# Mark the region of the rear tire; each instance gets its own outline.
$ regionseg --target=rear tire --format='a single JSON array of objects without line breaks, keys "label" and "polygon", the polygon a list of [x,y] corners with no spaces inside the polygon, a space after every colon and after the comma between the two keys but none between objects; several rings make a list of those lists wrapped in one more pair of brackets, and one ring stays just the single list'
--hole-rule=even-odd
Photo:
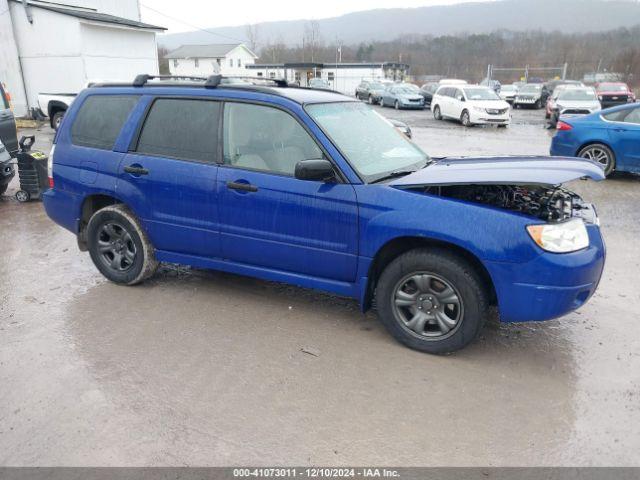
[{"label": "rear tire", "polygon": [[603,144],[595,143],[582,148],[578,153],[578,157],[586,158],[594,161],[598,163],[603,167],[605,176],[610,176],[615,169],[616,160],[615,159],[615,155],[609,147]]},{"label": "rear tire", "polygon": [[439,354],[456,351],[471,343],[479,334],[489,314],[489,295],[479,275],[465,260],[444,250],[422,248],[410,251],[399,256],[386,267],[379,279],[376,290],[376,304],[380,320],[394,338],[410,348],[428,353]]},{"label": "rear tire", "polygon": [[87,244],[92,260],[97,268],[106,278],[115,283],[127,285],[132,285],[142,282],[154,274],[159,264],[156,259],[154,249],[139,221],[127,207],[121,204],[116,204],[102,209],[93,214],[87,226]]},{"label": "rear tire", "polygon": [[55,131],[58,131],[65,113],[65,111],[57,111],[53,116],[51,120],[52,126]]},{"label": "rear tire", "polygon": [[438,105],[436,105],[433,110],[434,119],[439,121],[443,119],[440,108]]}]

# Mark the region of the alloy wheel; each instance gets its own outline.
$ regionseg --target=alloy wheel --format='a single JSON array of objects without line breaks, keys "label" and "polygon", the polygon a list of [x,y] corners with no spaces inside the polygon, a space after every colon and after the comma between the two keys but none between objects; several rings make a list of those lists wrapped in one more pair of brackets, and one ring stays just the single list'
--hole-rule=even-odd
[{"label": "alloy wheel", "polygon": [[114,222],[107,222],[101,226],[98,232],[98,238],[97,245],[100,259],[106,267],[116,272],[126,272],[133,266],[137,253],[135,244],[131,235],[120,223]]},{"label": "alloy wheel", "polygon": [[401,279],[395,286],[392,300],[392,308],[397,321],[406,329],[417,336],[433,338],[449,336],[454,333],[461,324],[464,311],[462,298],[453,285],[442,277],[429,272],[414,272]]},{"label": "alloy wheel", "polygon": [[597,145],[593,145],[595,146],[588,147],[581,152],[581,157],[594,161],[598,163],[602,166],[606,173],[609,173],[611,163],[611,159],[610,154],[602,147]]}]

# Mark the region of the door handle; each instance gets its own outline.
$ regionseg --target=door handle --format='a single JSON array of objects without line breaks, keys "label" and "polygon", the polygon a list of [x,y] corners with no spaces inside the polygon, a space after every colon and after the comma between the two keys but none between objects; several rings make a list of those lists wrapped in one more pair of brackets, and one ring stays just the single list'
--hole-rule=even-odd
[{"label": "door handle", "polygon": [[127,166],[123,168],[125,172],[128,173],[135,175],[146,175],[150,172],[148,170],[142,167],[138,166]]},{"label": "door handle", "polygon": [[227,182],[227,185],[226,183],[228,189],[236,190],[248,192],[255,192],[259,191],[257,186],[246,183],[234,182]]}]

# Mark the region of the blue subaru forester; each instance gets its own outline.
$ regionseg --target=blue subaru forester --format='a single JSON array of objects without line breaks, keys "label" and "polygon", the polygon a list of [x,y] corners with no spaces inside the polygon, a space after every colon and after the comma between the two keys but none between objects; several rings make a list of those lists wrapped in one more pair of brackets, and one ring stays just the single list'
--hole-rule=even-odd
[{"label": "blue subaru forester", "polygon": [[502,321],[538,321],[558,317],[583,305],[596,289],[604,266],[605,250],[594,208],[560,184],[578,178],[604,179],[602,169],[588,159],[531,157],[431,159],[370,106],[334,92],[286,86],[286,82],[262,80],[235,82],[219,77],[180,79],[141,75],[131,84],[99,84],[80,93],[65,116],[50,155],[50,188],[44,195],[45,210],[54,221],[77,235],[80,250],[88,250],[98,270],[113,282],[132,286],[153,275],[159,262],[171,262],[253,276],[323,290],[358,299],[364,311],[374,303],[381,320],[392,335],[407,346],[430,353],[450,352],[462,348],[478,336],[492,304],[497,305]]}]

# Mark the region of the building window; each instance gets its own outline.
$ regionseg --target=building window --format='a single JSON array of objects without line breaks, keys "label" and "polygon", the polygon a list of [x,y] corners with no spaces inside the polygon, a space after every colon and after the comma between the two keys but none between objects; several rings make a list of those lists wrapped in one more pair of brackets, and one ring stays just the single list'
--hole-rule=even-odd
[{"label": "building window", "polygon": [[194,59],[194,64],[195,68],[199,68],[199,59],[197,58]]},{"label": "building window", "polygon": [[273,71],[269,73],[269,77],[271,78],[275,78],[276,75],[275,72],[274,73]]},{"label": "building window", "polygon": [[257,76],[260,77],[264,76],[263,75],[263,72],[257,72]]},{"label": "building window", "polygon": [[239,57],[237,60],[237,66],[239,67],[243,66],[241,64],[241,60]]},{"label": "building window", "polygon": [[233,59],[229,59],[229,67],[233,67]]},{"label": "building window", "polygon": [[297,72],[296,70],[295,75],[295,81],[298,82],[299,82],[301,77],[300,76],[300,72]]},{"label": "building window", "polygon": [[334,81],[335,77],[334,72],[328,72],[328,81]]},{"label": "building window", "polygon": [[173,59],[173,65],[176,69],[178,66],[178,59]]}]

